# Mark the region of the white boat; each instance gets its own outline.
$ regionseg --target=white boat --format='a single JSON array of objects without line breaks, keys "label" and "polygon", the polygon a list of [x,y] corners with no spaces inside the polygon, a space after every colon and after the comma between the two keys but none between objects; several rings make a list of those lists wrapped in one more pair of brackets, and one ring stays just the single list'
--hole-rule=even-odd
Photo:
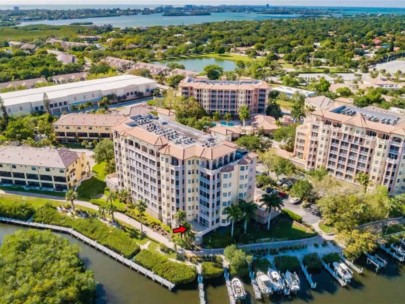
[{"label": "white boat", "polygon": [[341,278],[346,281],[350,281],[353,277],[353,273],[346,264],[345,264],[341,262],[334,262],[333,265],[334,269]]},{"label": "white boat", "polygon": [[231,282],[231,285],[235,300],[242,300],[246,298],[246,293],[244,287],[242,283],[238,278],[234,278]]},{"label": "white boat", "polygon": [[256,281],[261,293],[265,295],[273,294],[272,293],[271,282],[269,277],[264,273],[260,271],[259,270],[256,274]]},{"label": "white boat", "polygon": [[295,272],[293,273],[292,273],[288,271],[284,274],[284,280],[291,292],[296,293],[300,290],[300,280],[298,276]]},{"label": "white boat", "polygon": [[268,270],[268,276],[270,279],[272,287],[272,290],[275,292],[282,292],[284,289],[284,285],[283,280],[280,274],[277,270],[270,268]]}]

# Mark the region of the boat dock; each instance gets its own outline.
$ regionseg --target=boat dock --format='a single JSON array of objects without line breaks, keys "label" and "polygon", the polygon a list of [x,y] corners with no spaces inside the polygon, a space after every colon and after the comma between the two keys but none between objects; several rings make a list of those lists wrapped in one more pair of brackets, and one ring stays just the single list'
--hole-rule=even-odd
[{"label": "boat dock", "polygon": [[230,300],[230,304],[236,304],[236,301],[234,297],[233,291],[231,285],[230,279],[230,275],[229,270],[227,266],[224,266],[224,276],[226,284],[226,286],[228,294]]},{"label": "boat dock", "polygon": [[4,222],[4,223],[30,227],[41,229],[46,229],[62,233],[65,233],[70,235],[101,252],[121,263],[129,268],[138,272],[167,288],[172,291],[175,287],[175,284],[155,274],[151,271],[130,260],[102,245],[70,228],[53,225],[17,220],[12,219],[8,218],[0,217],[0,222]]},{"label": "boat dock", "polygon": [[380,271],[378,270],[382,268],[383,268],[387,265],[387,261],[378,256],[377,254],[373,255],[366,253],[367,259],[367,264],[372,264],[376,266],[376,272]]},{"label": "boat dock", "polygon": [[339,283],[342,287],[345,287],[347,284],[347,282],[338,276],[338,274],[327,264],[323,261],[321,261],[323,266]]},{"label": "boat dock", "polygon": [[202,267],[200,263],[199,265],[197,265],[198,280],[198,284],[199,294],[200,304],[206,304],[205,292],[204,287],[202,271]]},{"label": "boat dock", "polygon": [[311,288],[311,289],[315,289],[317,285],[312,279],[312,275],[308,272],[307,267],[303,264],[302,259],[299,259],[299,262],[302,270],[305,276],[305,277],[309,284]]},{"label": "boat dock", "polygon": [[405,256],[397,254],[391,247],[387,248],[386,248],[384,244],[381,244],[380,247],[381,249],[394,258],[401,262],[404,262],[405,260]]},{"label": "boat dock", "polygon": [[262,295],[256,281],[254,272],[251,269],[249,275],[251,280],[251,284],[252,284],[255,297],[256,300],[260,300],[262,299]]},{"label": "boat dock", "polygon": [[341,260],[352,269],[358,273],[359,274],[363,273],[363,270],[365,270],[361,267],[359,267],[352,262],[348,260],[342,255],[340,255]]}]

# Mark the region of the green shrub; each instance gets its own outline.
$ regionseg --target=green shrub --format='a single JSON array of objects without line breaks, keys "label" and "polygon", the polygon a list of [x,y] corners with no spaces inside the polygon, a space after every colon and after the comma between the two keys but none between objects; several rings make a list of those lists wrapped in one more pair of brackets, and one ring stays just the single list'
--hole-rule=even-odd
[{"label": "green shrub", "polygon": [[271,264],[267,259],[263,258],[264,259],[260,259],[254,260],[253,264],[254,268],[256,271],[260,270],[266,272],[271,265]]},{"label": "green shrub", "polygon": [[49,205],[45,205],[36,211],[34,217],[34,221],[49,224],[57,225],[67,227],[71,227],[82,234],[119,253],[127,257],[133,257],[140,249],[136,241],[123,231],[114,227],[110,227],[95,218],[88,218],[84,219],[82,218],[74,219],[57,212],[55,208]]},{"label": "green shrub", "polygon": [[148,250],[142,250],[135,258],[135,262],[152,271],[156,274],[166,279],[175,284],[184,284],[192,282],[196,279],[196,271],[193,267],[180,263],[171,261],[165,257],[157,253],[154,253]]},{"label": "green shrub", "polygon": [[328,264],[332,264],[331,263],[340,261],[340,257],[338,253],[331,253],[329,254],[328,254],[324,256],[323,257],[323,261]]},{"label": "green shrub", "polygon": [[317,253],[312,253],[304,256],[303,261],[303,263],[306,267],[307,265],[308,270],[317,270],[321,269],[322,265],[321,261]]},{"label": "green shrub", "polygon": [[0,216],[5,217],[7,217],[22,220],[26,220],[30,219],[33,215],[35,211],[33,207],[31,207],[28,203],[24,202],[19,202],[13,203],[11,204],[6,202],[2,202],[0,206]]},{"label": "green shrub", "polygon": [[291,271],[296,271],[300,269],[300,266],[298,258],[294,256],[278,256],[276,257],[275,257],[274,261],[276,268],[282,272],[284,272],[288,270]]},{"label": "green shrub", "polygon": [[290,217],[291,219],[300,223],[302,222],[302,216],[299,215],[292,211],[288,209],[282,209],[282,212]]},{"label": "green shrub", "polygon": [[202,269],[203,277],[207,279],[217,278],[222,276],[223,274],[223,269],[222,265],[215,262],[203,262],[202,265]]}]

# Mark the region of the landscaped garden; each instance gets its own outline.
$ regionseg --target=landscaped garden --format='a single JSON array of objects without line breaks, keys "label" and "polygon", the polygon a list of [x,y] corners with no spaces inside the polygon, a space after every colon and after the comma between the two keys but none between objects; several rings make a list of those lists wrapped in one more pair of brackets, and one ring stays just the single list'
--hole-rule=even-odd
[{"label": "landscaped garden", "polygon": [[244,235],[242,225],[235,225],[234,237],[231,237],[231,227],[220,228],[204,237],[204,248],[223,248],[230,244],[246,244],[250,243],[263,242],[287,240],[294,240],[312,237],[316,235],[316,234],[311,228],[291,219],[287,214],[282,214],[272,221],[272,225],[268,231],[265,226],[255,223]]},{"label": "landscaped garden", "polygon": [[99,198],[104,192],[106,185],[105,181],[106,171],[106,164],[107,163],[103,162],[95,165],[92,169],[94,175],[90,179],[83,181],[77,189],[78,197],[81,200],[89,200]]}]

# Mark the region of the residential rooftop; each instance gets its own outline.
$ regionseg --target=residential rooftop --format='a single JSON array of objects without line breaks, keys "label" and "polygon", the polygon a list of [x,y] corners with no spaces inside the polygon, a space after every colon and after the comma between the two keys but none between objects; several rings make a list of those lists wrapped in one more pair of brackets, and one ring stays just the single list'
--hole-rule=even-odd
[{"label": "residential rooftop", "polygon": [[63,169],[67,168],[79,158],[79,153],[63,148],[59,149],[51,148],[36,148],[24,146],[0,146],[0,164],[23,165],[41,167],[58,168]]},{"label": "residential rooftop", "polygon": [[81,126],[108,127],[112,127],[116,125],[125,119],[124,115],[114,114],[98,114],[76,113],[72,113],[65,115],[61,116],[59,120],[54,123],[54,126]]},{"label": "residential rooftop", "polygon": [[189,85],[196,89],[220,89],[237,90],[244,89],[248,90],[255,89],[268,89],[271,87],[267,83],[261,80],[254,79],[248,78],[241,78],[238,80],[211,80],[205,77],[186,77],[180,84],[180,86],[187,86]]}]

